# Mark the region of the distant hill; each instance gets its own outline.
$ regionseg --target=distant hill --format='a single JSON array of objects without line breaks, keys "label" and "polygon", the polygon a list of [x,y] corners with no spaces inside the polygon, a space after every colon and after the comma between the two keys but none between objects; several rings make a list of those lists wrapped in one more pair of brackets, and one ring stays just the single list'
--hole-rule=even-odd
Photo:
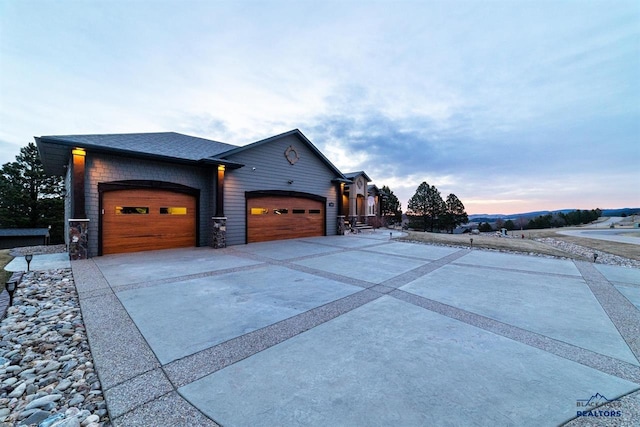
[{"label": "distant hill", "polygon": [[[469,222],[485,222],[492,223],[499,219],[506,220],[510,219],[513,220],[524,217],[525,218],[534,218],[543,215],[558,213],[568,213],[579,209],[560,209],[562,210],[546,211],[537,211],[514,214],[477,214],[469,215]],[[618,209],[602,209],[602,216],[629,216],[635,214],[640,214],[640,208],[622,208]]]}]

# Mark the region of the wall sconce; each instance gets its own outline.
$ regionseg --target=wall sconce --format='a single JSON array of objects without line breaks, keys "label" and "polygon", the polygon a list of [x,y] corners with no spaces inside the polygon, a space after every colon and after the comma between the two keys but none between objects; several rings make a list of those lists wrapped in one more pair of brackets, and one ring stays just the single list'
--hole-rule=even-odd
[{"label": "wall sconce", "polygon": [[30,271],[30,262],[31,262],[33,258],[33,254],[28,253],[28,254],[25,255],[25,260],[27,263],[27,272]]},{"label": "wall sconce", "polygon": [[294,183],[294,181],[292,180],[288,180],[288,184],[290,185]]}]

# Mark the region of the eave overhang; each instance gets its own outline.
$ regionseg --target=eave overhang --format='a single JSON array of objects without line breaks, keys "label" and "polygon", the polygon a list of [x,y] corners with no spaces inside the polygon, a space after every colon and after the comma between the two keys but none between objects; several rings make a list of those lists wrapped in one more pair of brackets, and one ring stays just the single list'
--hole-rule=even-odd
[{"label": "eave overhang", "polygon": [[90,153],[112,154],[125,157],[165,162],[177,164],[207,166],[223,165],[231,169],[236,169],[245,165],[224,159],[209,157],[195,160],[140,152],[139,151],[122,149],[68,141],[58,138],[34,137],[46,173],[50,175],[57,175],[61,176],[65,175],[72,149],[77,148],[81,148]]}]

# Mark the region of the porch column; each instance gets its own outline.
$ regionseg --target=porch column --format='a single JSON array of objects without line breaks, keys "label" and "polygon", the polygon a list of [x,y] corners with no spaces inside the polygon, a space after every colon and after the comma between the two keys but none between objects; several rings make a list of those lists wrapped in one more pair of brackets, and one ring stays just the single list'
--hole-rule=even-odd
[{"label": "porch column", "polygon": [[89,219],[68,219],[69,227],[69,244],[68,251],[70,260],[83,260],[88,258],[88,233]]},{"label": "porch column", "polygon": [[73,218],[86,218],[85,205],[85,163],[86,153],[84,149],[77,148],[72,150],[72,172],[73,194]]},{"label": "porch column", "polygon": [[69,258],[72,260],[82,260],[88,258],[88,235],[89,219],[87,218],[85,206],[85,169],[86,151],[81,148],[74,148],[71,153],[72,157],[72,169],[71,174],[73,195],[72,196],[72,219],[68,219],[68,246]]},{"label": "porch column", "polygon": [[355,187],[357,187],[355,185],[351,185],[350,189],[349,198],[349,214],[351,223],[353,226],[355,222],[354,219],[357,221],[357,217],[358,213],[357,208],[357,191]]},{"label": "porch column", "polygon": [[216,208],[215,217],[224,217],[224,187],[225,165],[219,165],[217,169],[216,190]]},{"label": "porch column", "polygon": [[211,246],[215,249],[226,248],[226,223],[227,219],[224,215],[224,187],[225,165],[218,165],[217,169],[216,190],[216,202],[215,215],[212,219],[212,227]]}]

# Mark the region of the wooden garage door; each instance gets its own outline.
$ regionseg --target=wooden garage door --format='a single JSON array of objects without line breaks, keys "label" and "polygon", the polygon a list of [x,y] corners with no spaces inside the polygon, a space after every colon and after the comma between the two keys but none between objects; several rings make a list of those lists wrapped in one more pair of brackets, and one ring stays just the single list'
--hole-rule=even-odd
[{"label": "wooden garage door", "polygon": [[294,197],[271,196],[247,199],[247,243],[275,240],[317,236],[324,236],[325,212],[324,203],[316,200]]},{"label": "wooden garage door", "polygon": [[144,189],[111,191],[103,193],[102,242],[102,254],[108,254],[196,246],[196,201],[194,196],[170,191]]}]

